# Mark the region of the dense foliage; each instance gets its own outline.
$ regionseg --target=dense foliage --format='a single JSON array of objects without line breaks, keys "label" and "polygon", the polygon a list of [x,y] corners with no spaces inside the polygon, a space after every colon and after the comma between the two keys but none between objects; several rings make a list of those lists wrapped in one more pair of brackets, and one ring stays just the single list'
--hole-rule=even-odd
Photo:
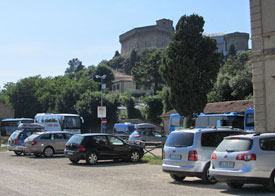
[{"label": "dense foliage", "polygon": [[234,100],[238,100],[251,99],[253,95],[252,72],[252,65],[249,61],[250,51],[246,51],[248,52],[243,52],[239,54],[233,53],[227,57],[224,65],[220,69],[217,78],[217,80],[212,91],[208,95],[208,101],[211,102],[227,101]]},{"label": "dense foliage", "polygon": [[193,113],[198,113],[202,112],[207,102],[207,94],[213,87],[219,67],[219,54],[216,53],[216,42],[210,38],[202,35],[203,31],[204,21],[202,17],[193,14],[189,16],[183,15],[176,26],[176,31],[168,48],[166,56],[163,66],[161,68],[162,76],[170,90],[170,100],[172,105],[176,110],[177,112],[186,117],[187,127],[191,126],[191,121]]}]

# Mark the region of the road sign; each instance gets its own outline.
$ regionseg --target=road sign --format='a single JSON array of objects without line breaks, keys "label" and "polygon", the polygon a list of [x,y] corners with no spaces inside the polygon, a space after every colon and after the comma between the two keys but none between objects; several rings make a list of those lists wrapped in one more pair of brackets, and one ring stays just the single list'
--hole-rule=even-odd
[{"label": "road sign", "polygon": [[107,119],[102,119],[101,123],[103,124],[107,124]]},{"label": "road sign", "polygon": [[98,106],[97,109],[97,117],[100,118],[106,118],[106,106]]}]

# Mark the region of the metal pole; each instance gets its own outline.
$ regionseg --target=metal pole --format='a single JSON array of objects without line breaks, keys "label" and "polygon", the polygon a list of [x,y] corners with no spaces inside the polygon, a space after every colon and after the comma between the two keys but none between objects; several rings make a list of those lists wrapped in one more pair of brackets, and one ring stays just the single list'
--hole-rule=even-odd
[{"label": "metal pole", "polygon": [[[103,102],[102,95],[103,95],[102,88],[102,76],[101,78],[101,106],[103,106]],[[103,133],[102,119],[101,117],[101,133]]]}]

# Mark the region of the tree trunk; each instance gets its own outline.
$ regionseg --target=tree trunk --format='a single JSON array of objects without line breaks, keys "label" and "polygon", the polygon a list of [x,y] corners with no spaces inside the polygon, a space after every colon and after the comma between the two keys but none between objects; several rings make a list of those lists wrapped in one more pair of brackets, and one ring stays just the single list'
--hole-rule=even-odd
[{"label": "tree trunk", "polygon": [[192,125],[192,117],[194,116],[190,115],[185,116],[185,119],[186,117],[184,128],[190,128]]}]

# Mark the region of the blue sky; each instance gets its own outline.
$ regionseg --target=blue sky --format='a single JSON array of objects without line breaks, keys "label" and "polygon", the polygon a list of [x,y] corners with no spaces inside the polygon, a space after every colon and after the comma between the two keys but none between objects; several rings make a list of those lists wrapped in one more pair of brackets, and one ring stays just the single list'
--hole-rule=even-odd
[{"label": "blue sky", "polygon": [[175,26],[182,15],[188,15],[195,13],[204,17],[205,23],[204,29],[206,33],[230,33],[238,31],[250,33],[250,21],[249,0],[114,0],[14,0],[0,0],[0,5],[1,9],[0,16],[1,25],[0,30],[0,89],[5,84],[9,82],[16,82],[21,79],[32,76],[39,75],[43,77],[63,75],[68,66],[67,62],[73,58],[77,58],[82,61],[85,66],[96,65],[102,60],[108,60],[112,58],[116,50],[120,50],[119,35],[133,28],[143,26],[154,25],[156,20],[164,18],[173,20]]}]

